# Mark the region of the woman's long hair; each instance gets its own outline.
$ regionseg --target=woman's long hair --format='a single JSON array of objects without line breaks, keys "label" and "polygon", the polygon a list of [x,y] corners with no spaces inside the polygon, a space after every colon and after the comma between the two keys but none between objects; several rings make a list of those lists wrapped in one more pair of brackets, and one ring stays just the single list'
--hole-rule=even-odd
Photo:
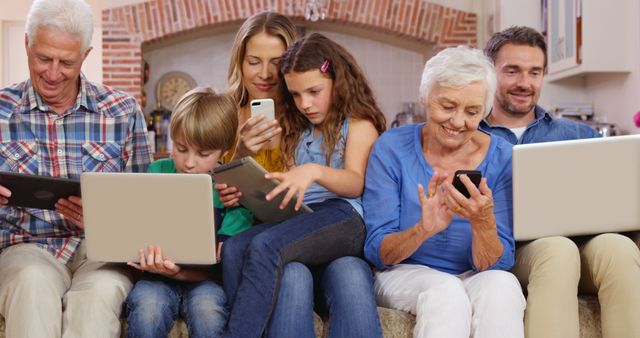
[{"label": "woman's long hair", "polygon": [[285,75],[292,72],[300,73],[312,70],[319,70],[333,80],[333,90],[331,96],[331,102],[328,114],[322,124],[318,126],[323,136],[323,146],[327,154],[327,162],[330,166],[330,161],[340,136],[342,125],[345,118],[371,121],[380,135],[386,128],[385,117],[377,105],[373,93],[363,72],[353,57],[346,49],[319,33],[314,33],[296,41],[286,50],[281,59],[280,76],[280,92],[283,110],[279,121],[282,129],[281,155],[284,163],[290,166],[295,156],[296,145],[299,141],[303,131],[309,127],[309,120],[299,112],[284,80]]},{"label": "woman's long hair", "polygon": [[248,103],[249,97],[243,78],[242,66],[246,53],[246,45],[251,38],[259,33],[264,32],[272,36],[279,37],[287,49],[296,37],[296,30],[294,24],[285,16],[281,14],[273,12],[263,12],[252,16],[245,21],[237,32],[233,45],[228,72],[228,78],[229,90],[232,94],[240,107],[244,106]]}]

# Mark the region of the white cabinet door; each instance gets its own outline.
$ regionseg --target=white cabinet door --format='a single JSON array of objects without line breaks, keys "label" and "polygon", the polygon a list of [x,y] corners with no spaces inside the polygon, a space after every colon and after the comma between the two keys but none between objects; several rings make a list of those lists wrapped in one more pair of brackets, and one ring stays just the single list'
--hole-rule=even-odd
[{"label": "white cabinet door", "polygon": [[2,87],[15,83],[24,81],[29,76],[26,53],[24,43],[25,25],[25,21],[4,21],[2,25],[3,37],[2,50],[3,54],[2,57],[3,61],[2,70]]},{"label": "white cabinet door", "polygon": [[577,18],[580,14],[581,0],[548,0],[548,62],[550,74],[565,70],[574,67],[578,66],[578,35]]}]

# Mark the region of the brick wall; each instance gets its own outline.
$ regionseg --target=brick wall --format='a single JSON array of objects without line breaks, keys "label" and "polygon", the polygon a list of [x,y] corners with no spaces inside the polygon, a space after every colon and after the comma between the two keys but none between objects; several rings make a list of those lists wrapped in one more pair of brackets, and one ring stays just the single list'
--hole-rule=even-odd
[{"label": "brick wall", "polygon": [[[102,14],[103,38],[103,83],[129,93],[139,100],[141,96],[141,45],[145,42],[156,41],[189,30],[242,20],[253,14],[268,10],[275,10],[291,17],[303,18],[302,9],[294,5],[297,0],[154,0],[142,3],[104,10]],[[432,44],[437,49],[463,44],[475,46],[477,42],[477,17],[475,13],[468,13],[431,3],[426,0],[328,0],[327,20],[342,25],[352,25],[395,34],[399,37]]]}]

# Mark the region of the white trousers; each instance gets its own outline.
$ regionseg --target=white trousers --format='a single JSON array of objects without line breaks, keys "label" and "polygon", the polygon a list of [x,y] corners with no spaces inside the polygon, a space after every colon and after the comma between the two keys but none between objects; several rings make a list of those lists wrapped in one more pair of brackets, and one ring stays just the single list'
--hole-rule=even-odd
[{"label": "white trousers", "polygon": [[129,269],[121,265],[108,264],[87,261],[83,244],[67,266],[59,262],[48,252],[34,244],[18,244],[3,250],[0,254],[0,314],[5,318],[7,338],[20,337],[55,338],[62,337],[120,337],[120,318],[122,303],[133,285],[133,276]]},{"label": "white trousers", "polygon": [[398,264],[387,270],[377,271],[374,286],[379,305],[408,312],[416,316],[416,325],[412,336],[423,338],[473,338],[519,338],[524,337],[524,326],[523,321],[525,302],[518,280],[509,271],[489,270],[474,274],[470,272],[457,276],[436,270],[422,265]]}]

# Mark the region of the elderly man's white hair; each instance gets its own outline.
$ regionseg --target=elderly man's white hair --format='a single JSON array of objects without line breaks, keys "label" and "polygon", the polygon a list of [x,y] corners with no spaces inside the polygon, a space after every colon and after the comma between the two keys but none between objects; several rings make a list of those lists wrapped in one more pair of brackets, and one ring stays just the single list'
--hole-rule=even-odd
[{"label": "elderly man's white hair", "polygon": [[83,53],[89,48],[93,32],[93,17],[91,9],[85,1],[81,0],[34,0],[26,19],[26,32],[29,39],[29,47],[31,47],[35,39],[36,32],[40,28],[51,28],[81,38],[81,53]]},{"label": "elderly man's white hair", "polygon": [[486,87],[486,92],[484,117],[490,112],[493,104],[497,83],[494,67],[491,61],[481,50],[464,46],[459,46],[445,49],[440,52],[427,61],[423,71],[420,88],[420,96],[424,103],[435,85],[450,88],[459,88],[475,82],[480,81],[484,83]]}]

